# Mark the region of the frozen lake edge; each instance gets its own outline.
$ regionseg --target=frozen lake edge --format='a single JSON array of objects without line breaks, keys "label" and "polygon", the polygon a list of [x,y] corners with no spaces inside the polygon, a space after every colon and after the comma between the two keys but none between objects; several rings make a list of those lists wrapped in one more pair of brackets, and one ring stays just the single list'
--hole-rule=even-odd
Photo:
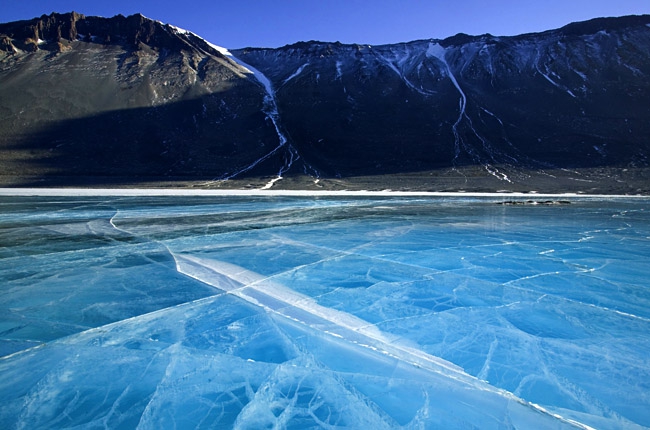
[{"label": "frozen lake edge", "polygon": [[650,196],[635,194],[601,194],[565,193],[505,192],[501,193],[471,192],[433,192],[411,191],[394,191],[390,190],[378,191],[348,191],[344,190],[336,191],[284,190],[266,190],[256,189],[236,190],[232,189],[222,190],[164,188],[0,188],[0,196],[154,196],[244,196],[248,197],[261,196],[332,197],[340,196],[344,197],[367,196],[390,197],[390,196],[401,197],[498,197],[509,198],[513,197],[532,198],[553,198],[574,197],[597,198],[609,199],[614,198],[649,198]]}]

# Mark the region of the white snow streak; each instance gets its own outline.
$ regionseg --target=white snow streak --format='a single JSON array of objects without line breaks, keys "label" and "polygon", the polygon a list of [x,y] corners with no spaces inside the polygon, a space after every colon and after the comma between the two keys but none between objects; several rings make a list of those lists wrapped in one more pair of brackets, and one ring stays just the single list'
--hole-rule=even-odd
[{"label": "white snow streak", "polygon": [[402,71],[403,66],[410,57],[411,53],[407,51],[401,58],[396,58],[392,60],[385,57],[379,54],[376,55],[403,80],[409,88],[425,96],[430,96],[434,94],[433,92],[425,91],[424,89],[416,87],[404,74]]},{"label": "white snow streak", "polygon": [[503,123],[501,119],[499,118],[493,113],[482,107],[480,108],[489,115],[496,119],[500,124],[501,125],[503,126]]},{"label": "white snow streak", "polygon": [[537,71],[548,81],[553,85],[558,88],[568,93],[571,97],[576,98],[576,95],[570,90],[564,87],[558,83],[551,79],[549,75],[543,72],[536,66]]},{"label": "white snow streak", "polygon": [[[280,128],[279,121],[279,114],[274,90],[270,81],[265,75],[255,68],[235,57],[227,49],[208,43],[222,54],[230,59],[256,78],[262,84],[265,89],[266,93],[264,100],[264,107],[263,111],[272,122],[279,139],[279,144],[272,150],[263,156],[246,166],[230,174],[224,176],[219,180],[228,180],[252,169],[275,154],[287,144],[288,140]],[[282,179],[282,175],[291,167],[293,163],[299,156],[296,150],[292,145],[288,145],[289,156],[284,165],[281,167],[277,177],[268,182],[262,189],[269,189],[278,181]],[[300,73],[308,63],[299,68],[289,79]]]},{"label": "white snow streak", "polygon": [[340,80],[342,80],[342,62],[340,61],[336,61],[336,74],[335,79]]},{"label": "white snow streak", "polygon": [[278,176],[269,181],[264,187],[260,188],[262,190],[267,190],[272,188],[275,183],[276,182],[282,179],[282,176],[278,175]]},{"label": "white snow streak", "polygon": [[454,136],[455,147],[454,151],[455,153],[453,161],[455,163],[460,154],[461,146],[473,157],[478,161],[482,163],[488,173],[500,180],[508,182],[512,182],[506,175],[488,163],[482,162],[476,153],[463,144],[463,140],[458,130],[458,128],[464,118],[474,134],[481,142],[484,150],[489,153],[494,161],[494,154],[488,143],[477,131],[474,127],[472,121],[466,113],[467,98],[451,69],[445,57],[446,49],[437,43],[430,43],[426,53],[427,56],[436,58],[445,66],[445,72],[460,95],[459,104],[459,114],[457,120],[452,126],[452,132]]},{"label": "white snow streak", "polygon": [[291,75],[283,81],[282,85],[286,84],[287,83],[292,79],[301,74],[305,67],[309,65],[309,63],[306,63],[301,66]]},{"label": "white snow streak", "polygon": [[465,95],[452,72],[445,58],[445,49],[438,43],[434,44],[430,43],[426,54],[430,57],[434,57],[441,61],[444,66],[447,75],[460,94],[459,107],[459,115],[456,121],[452,126],[452,130],[455,142],[455,151],[454,162],[460,154],[460,147],[462,140],[458,132],[458,127],[460,123],[465,115],[465,109],[467,100]]},{"label": "white snow streak", "polygon": [[548,65],[542,64],[546,72],[545,74],[540,68],[540,54],[537,50],[535,64],[535,69],[550,83],[557,88],[569,94],[571,97],[576,98],[576,95],[569,89],[563,86],[554,80],[549,76],[552,72],[548,72]]}]

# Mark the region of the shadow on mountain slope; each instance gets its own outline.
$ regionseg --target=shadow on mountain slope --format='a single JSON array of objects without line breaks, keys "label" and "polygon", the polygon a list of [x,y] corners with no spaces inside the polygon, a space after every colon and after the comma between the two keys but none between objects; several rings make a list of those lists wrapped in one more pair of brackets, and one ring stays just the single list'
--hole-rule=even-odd
[{"label": "shadow on mountain slope", "polygon": [[49,124],[43,124],[30,134],[17,136],[3,136],[3,153],[0,164],[4,175],[42,177],[165,177],[170,176],[219,177],[232,170],[234,166],[245,165],[252,159],[260,158],[279,143],[275,131],[258,106],[233,114],[229,117],[209,115],[212,111],[219,108],[219,99],[208,96],[155,107],[118,110],[87,117],[64,120]]},{"label": "shadow on mountain slope", "polygon": [[[222,95],[206,96],[155,107],[117,110],[96,115],[41,125],[30,134],[2,136],[4,150],[0,162],[5,184],[13,186],[89,186],[93,187],[148,186],[174,186],[218,179],[240,171],[225,187],[262,186],[288,162],[287,147],[274,152],[280,143],[275,127],[256,102],[226,117],[220,110]],[[645,192],[639,187],[648,180],[648,169],[640,169],[638,173],[613,163],[582,162],[572,156],[561,165],[517,164],[491,166],[510,176],[507,181],[501,180],[486,167],[466,159],[454,164],[449,151],[454,146],[451,132],[438,138],[448,140],[438,145],[448,151],[431,157],[443,161],[431,162],[418,156],[429,144],[416,141],[425,137],[413,122],[411,129],[387,131],[395,124],[379,121],[374,132],[364,140],[362,132],[351,130],[351,139],[356,139],[354,151],[343,148],[320,159],[319,148],[295,141],[296,136],[287,132],[291,144],[311,167],[322,173],[320,187],[327,189],[371,189],[496,191],[500,189],[554,191],[612,192],[616,193]],[[286,179],[277,184],[281,188],[313,188],[313,181],[305,177],[302,163],[296,161],[294,167],[284,174]],[[318,119],[323,124],[331,120],[332,134],[345,132],[336,128],[335,117]],[[395,145],[392,140],[401,133],[405,137]],[[619,179],[623,169],[630,185]],[[582,173],[574,174],[575,169],[581,169]]]}]

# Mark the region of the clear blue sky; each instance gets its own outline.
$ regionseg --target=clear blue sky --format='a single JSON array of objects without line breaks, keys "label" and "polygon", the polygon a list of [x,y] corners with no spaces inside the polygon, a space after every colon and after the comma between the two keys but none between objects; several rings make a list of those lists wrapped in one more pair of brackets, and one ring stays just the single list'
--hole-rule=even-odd
[{"label": "clear blue sky", "polygon": [[69,12],[73,10],[83,14],[109,17],[119,14],[128,15],[139,12],[148,17],[189,30],[213,43],[227,48],[256,47],[277,47],[300,41],[314,40],[375,45],[431,38],[441,39],[461,32],[473,35],[488,33],[504,36],[557,28],[571,22],[606,16],[619,16],[631,14],[650,14],[650,0],[378,0],[174,0],[3,0],[0,10],[0,22],[28,19],[53,12]]}]

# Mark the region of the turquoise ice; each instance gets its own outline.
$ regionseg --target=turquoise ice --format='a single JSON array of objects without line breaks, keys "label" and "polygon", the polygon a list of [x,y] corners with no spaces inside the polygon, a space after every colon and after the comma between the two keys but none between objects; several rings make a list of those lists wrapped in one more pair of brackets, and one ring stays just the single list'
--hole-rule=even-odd
[{"label": "turquoise ice", "polygon": [[647,257],[650,253],[650,199],[570,197],[568,204],[504,205],[500,197],[0,197],[0,428],[437,428],[650,428],[650,288]]}]

